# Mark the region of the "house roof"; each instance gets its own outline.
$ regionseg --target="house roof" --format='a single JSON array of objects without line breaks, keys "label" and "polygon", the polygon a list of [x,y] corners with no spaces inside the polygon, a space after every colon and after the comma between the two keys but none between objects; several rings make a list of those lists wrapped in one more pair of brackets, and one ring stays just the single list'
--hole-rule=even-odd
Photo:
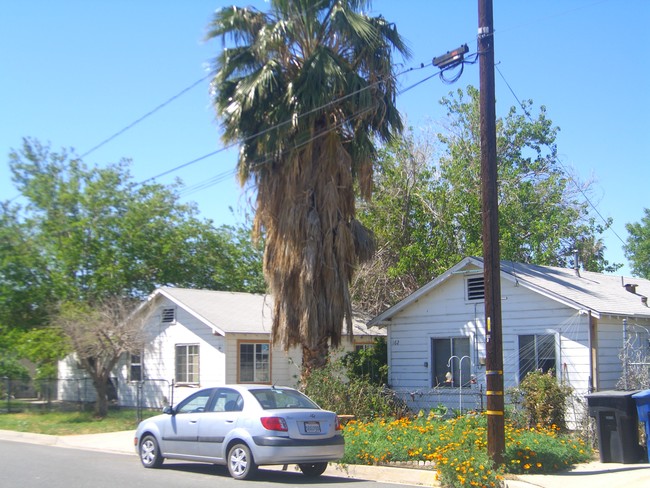
[{"label": "house roof", "polygon": [[[578,310],[590,311],[595,316],[621,316],[650,318],[650,308],[644,298],[650,296],[650,280],[591,272],[580,270],[578,274],[572,269],[525,264],[508,261],[501,261],[501,280],[505,279]],[[389,323],[393,316],[435,289],[454,275],[476,271],[481,272],[483,268],[483,258],[467,257],[444,273],[370,321],[368,326],[385,325]]]},{"label": "house roof", "polygon": [[[154,291],[151,297],[164,296],[212,328],[216,333],[223,335],[230,333],[242,333],[249,334],[270,333],[272,325],[272,312],[273,300],[271,295],[221,291],[167,287],[163,287]],[[360,312],[353,312],[353,335],[358,336],[370,336],[385,335],[385,330],[368,328],[366,324],[371,317]],[[344,334],[346,329],[344,323]]]}]

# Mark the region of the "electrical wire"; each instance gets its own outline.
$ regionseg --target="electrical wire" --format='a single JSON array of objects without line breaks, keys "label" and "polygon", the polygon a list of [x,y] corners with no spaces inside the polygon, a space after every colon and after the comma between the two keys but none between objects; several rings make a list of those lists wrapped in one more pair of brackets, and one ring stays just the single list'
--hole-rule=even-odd
[{"label": "electrical wire", "polygon": [[208,74],[182,90],[136,120],[115,133],[98,144],[79,156],[82,159],[122,134],[152,115],[195,87],[213,75]]},{"label": "electrical wire", "polygon": [[[221,148],[182,164],[178,165],[158,174],[148,178],[140,182],[141,185],[172,173],[201,161],[207,158],[225,151],[242,143],[248,142],[290,123],[292,123],[292,119],[288,119],[263,130],[246,137],[239,141],[226,145]],[[390,76],[378,80],[364,87],[344,95],[312,109],[297,116],[296,120],[299,120],[307,116],[325,109],[335,104],[357,95],[366,90],[373,88],[386,81],[386,79],[392,77],[396,78],[410,72],[427,68],[432,65],[420,64],[420,67],[412,67]],[[442,70],[421,80],[403,90],[399,91],[398,96],[414,88],[420,84],[440,74]],[[234,169],[231,173],[235,173]]]},{"label": "electrical wire", "polygon": [[[611,226],[592,202],[582,188],[578,184],[569,172],[560,157],[556,156],[557,161],[567,177],[575,186],[578,191],[596,214],[601,219],[605,225],[619,240],[623,245],[627,244]],[[498,66],[496,63],[495,68],[505,83],[511,93],[531,123],[535,123],[534,122],[530,114],[524,107],[522,103],[515,93],[511,86],[505,78]]]}]

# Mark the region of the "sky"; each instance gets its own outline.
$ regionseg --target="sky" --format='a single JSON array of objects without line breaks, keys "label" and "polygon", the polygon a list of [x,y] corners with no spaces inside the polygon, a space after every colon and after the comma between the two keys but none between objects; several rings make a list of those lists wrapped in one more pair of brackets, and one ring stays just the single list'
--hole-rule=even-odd
[{"label": "sky", "polygon": [[[204,42],[205,31],[215,10],[228,5],[269,7],[263,0],[23,0],[3,2],[0,26],[0,201],[18,197],[9,172],[9,155],[28,136],[50,145],[53,151],[71,147],[89,165],[105,166],[127,157],[135,181],[155,180],[166,184],[178,179],[183,180],[182,199],[196,203],[203,217],[212,219],[216,225],[241,223],[250,212],[251,192],[242,190],[235,178],[237,150],[221,144],[220,127],[209,101],[209,67],[221,48],[219,41]],[[613,218],[613,227],[603,235],[607,260],[625,265],[617,274],[631,274],[622,247],[628,235],[624,224],[642,220],[644,208],[650,208],[650,93],[650,52],[644,45],[650,13],[650,0],[494,0],[494,10],[497,116],[502,116],[520,100],[532,100],[536,108],[543,104],[551,121],[561,129],[556,140],[561,163],[580,181],[592,182],[589,198],[597,219]],[[443,126],[446,114],[439,100],[455,89],[479,85],[479,64],[466,66],[459,80],[451,85],[435,77],[409,88],[438,71],[432,67],[408,70],[431,64],[431,59],[466,43],[475,53],[478,22],[477,0],[374,0],[370,13],[394,22],[411,49],[412,57],[407,60],[397,58],[401,93],[396,104],[413,129]]]}]

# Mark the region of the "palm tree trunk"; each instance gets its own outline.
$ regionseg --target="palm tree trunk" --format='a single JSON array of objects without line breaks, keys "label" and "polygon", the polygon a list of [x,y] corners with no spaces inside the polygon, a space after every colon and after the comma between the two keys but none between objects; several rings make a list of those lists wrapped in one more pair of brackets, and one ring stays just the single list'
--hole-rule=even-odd
[{"label": "palm tree trunk", "polygon": [[305,345],[302,348],[302,365],[301,386],[305,388],[308,378],[313,370],[321,368],[325,366],[328,360],[329,346],[327,341],[319,342],[319,343],[315,348],[311,348]]}]

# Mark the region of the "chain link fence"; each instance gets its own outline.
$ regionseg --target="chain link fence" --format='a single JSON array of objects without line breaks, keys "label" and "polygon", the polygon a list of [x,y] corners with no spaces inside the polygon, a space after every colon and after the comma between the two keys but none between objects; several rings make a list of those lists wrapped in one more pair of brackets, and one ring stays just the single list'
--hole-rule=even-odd
[{"label": "chain link fence", "polygon": [[[38,379],[26,380],[3,377],[0,381],[0,413],[12,413],[28,410],[56,411],[91,410],[96,400],[96,392],[91,378],[59,379]],[[141,419],[144,410],[159,409],[174,402],[174,391],[173,382],[165,379],[150,379],[134,382],[119,382],[117,378],[110,378],[108,388],[108,395],[109,405],[114,408],[132,409],[136,412],[137,420]]]}]

